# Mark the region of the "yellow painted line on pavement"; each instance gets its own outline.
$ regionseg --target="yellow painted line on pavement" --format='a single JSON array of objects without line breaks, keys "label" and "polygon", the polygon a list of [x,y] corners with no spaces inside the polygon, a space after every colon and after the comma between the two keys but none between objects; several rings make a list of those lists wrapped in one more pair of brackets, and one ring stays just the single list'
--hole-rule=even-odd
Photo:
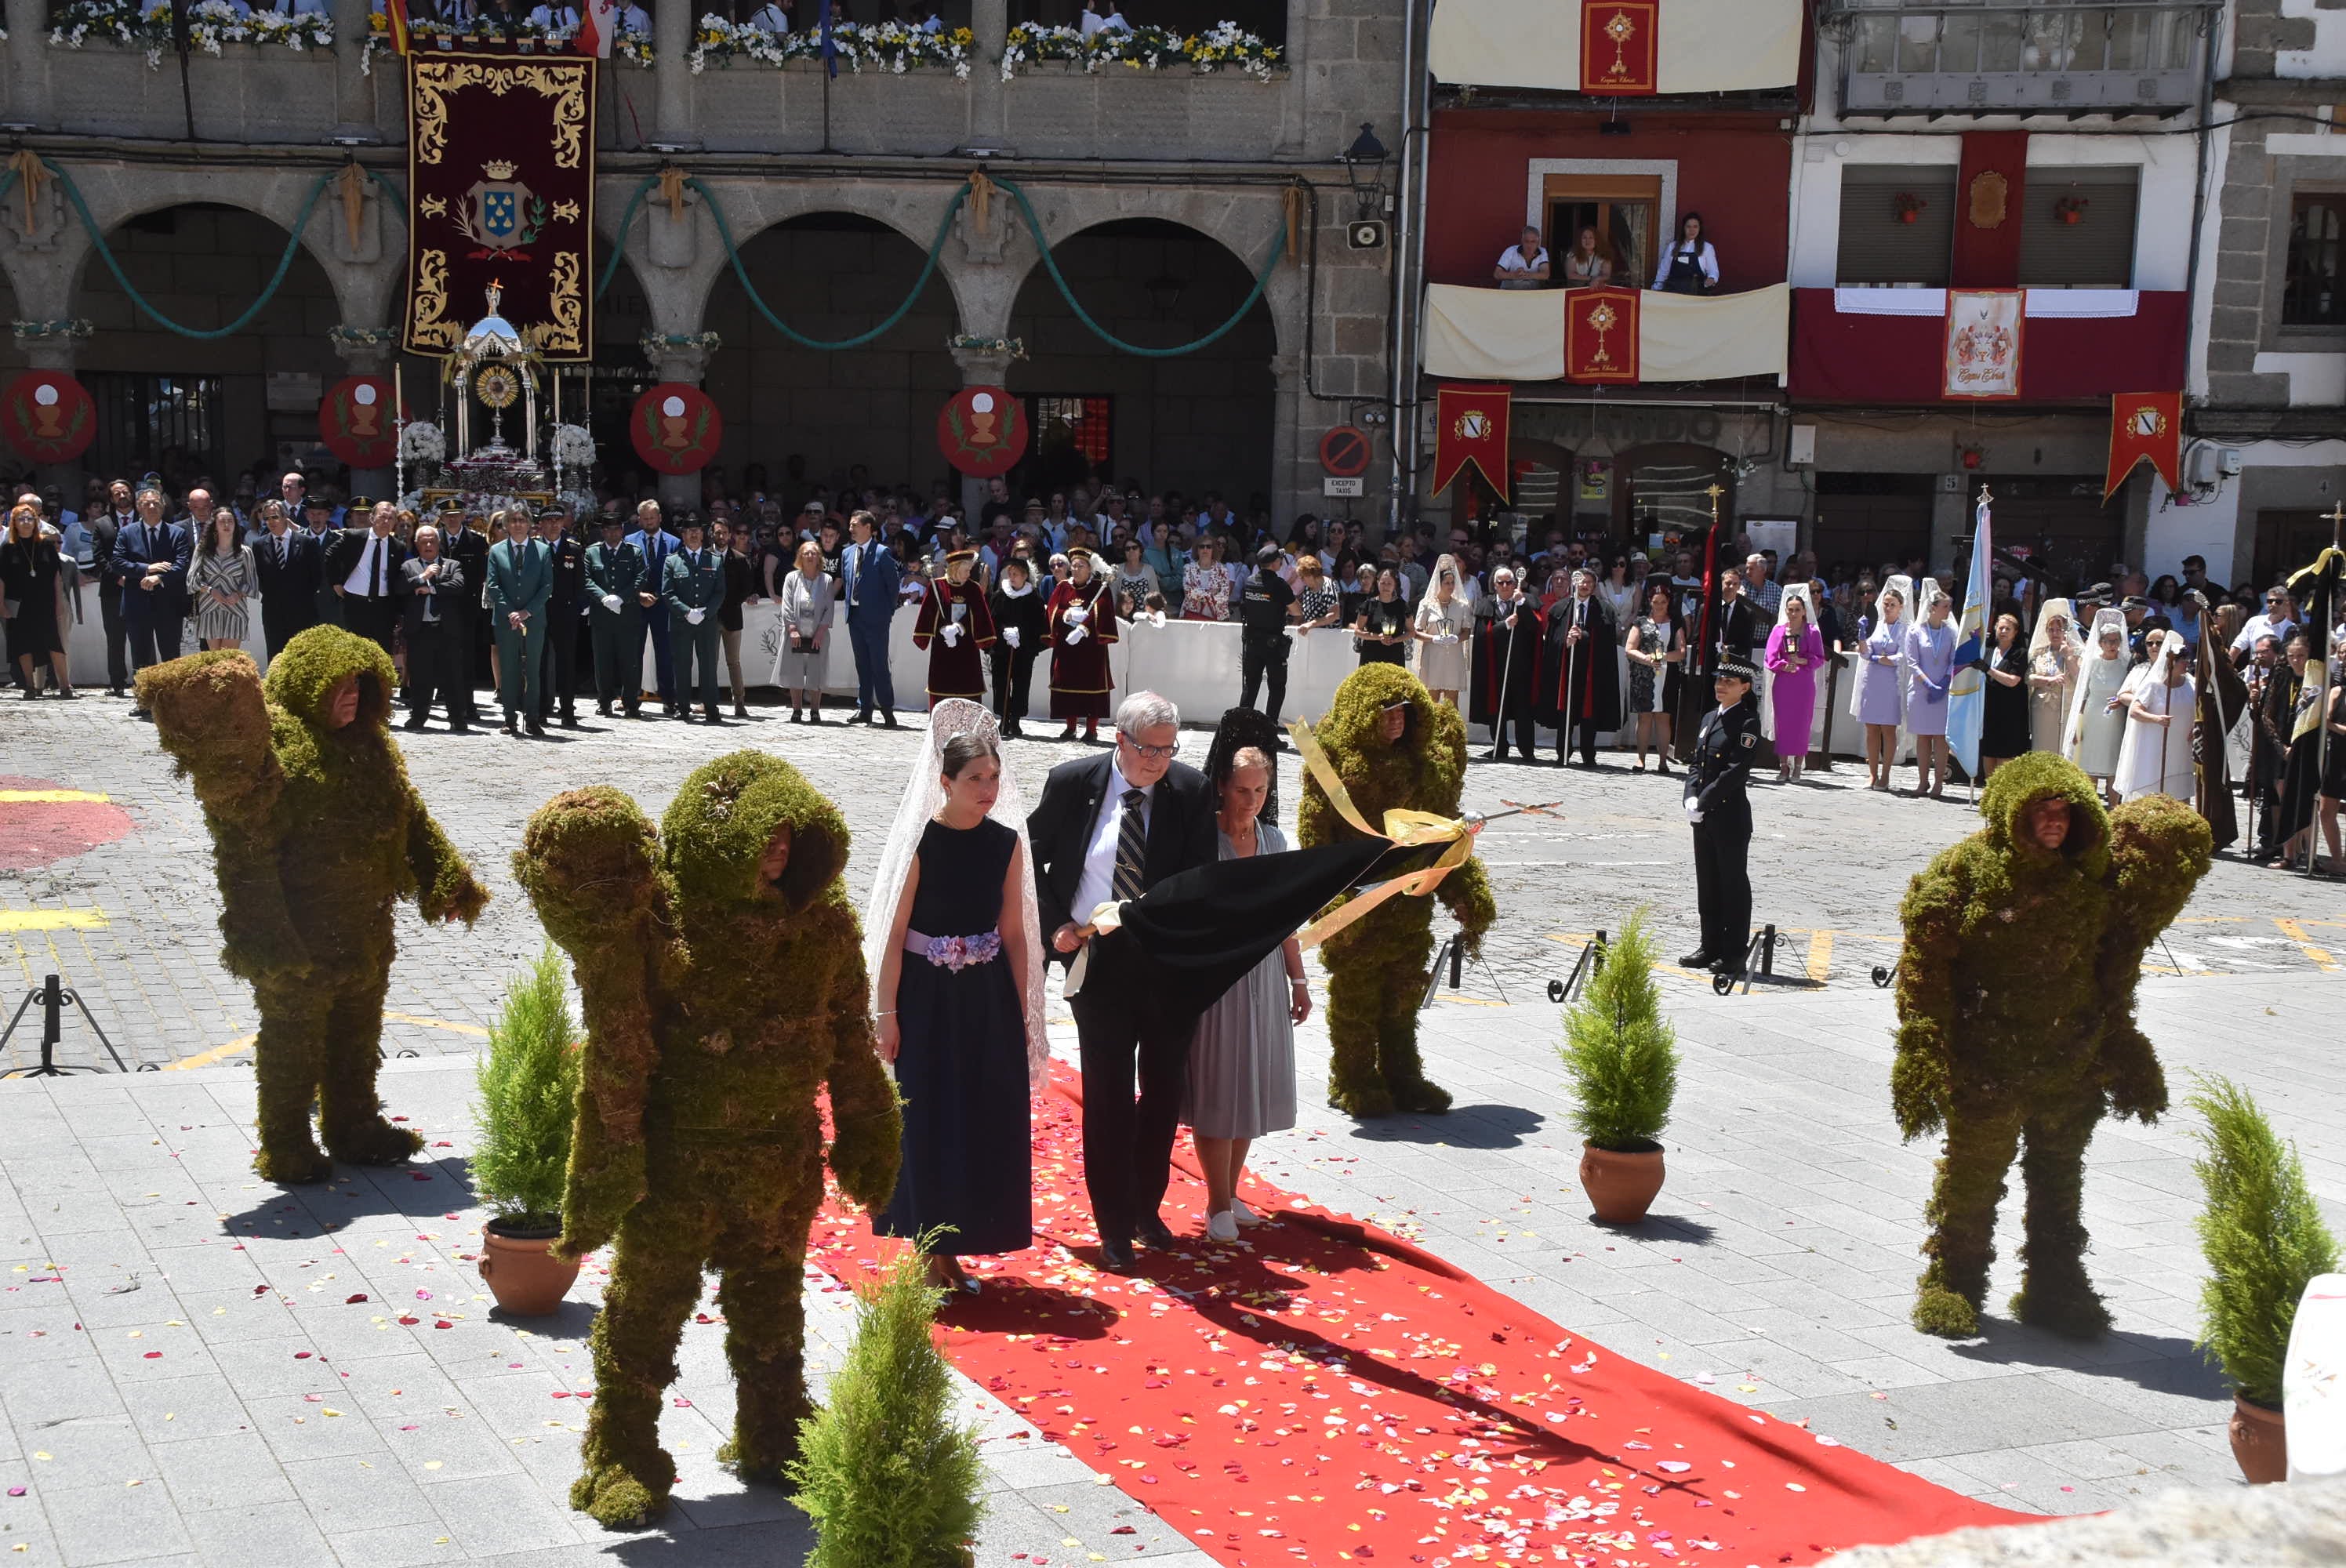
[{"label": "yellow painted line on pavement", "polygon": [[[250,1049],[258,1039],[256,1033],[243,1036],[226,1044],[164,1065],[163,1071],[189,1070],[215,1064]],[[383,1016],[386,1023],[394,1022],[484,1037],[488,1031],[479,1026],[386,1011]]]},{"label": "yellow painted line on pavement", "polygon": [[110,803],[110,798],[106,793],[66,789],[0,789],[0,805],[26,804]]},{"label": "yellow painted line on pavement", "polygon": [[0,910],[0,932],[25,932],[106,929],[109,923],[107,917],[99,910]]},{"label": "yellow painted line on pavement", "polygon": [[2297,942],[2310,961],[2324,972],[2336,972],[2339,965],[2329,951],[2312,941],[2305,929],[2306,923],[2334,923],[2331,922],[2310,922],[2273,916],[2276,927],[2286,936]]},{"label": "yellow painted line on pavement", "polygon": [[1503,1008],[1508,1005],[1504,1003],[1487,999],[1470,997],[1457,993],[1438,993],[1436,1000],[1444,1002],[1472,1006]]},{"label": "yellow painted line on pavement", "polygon": [[1811,932],[1807,958],[1806,975],[1811,983],[1821,984],[1828,981],[1835,934],[1831,930],[1818,930]]}]

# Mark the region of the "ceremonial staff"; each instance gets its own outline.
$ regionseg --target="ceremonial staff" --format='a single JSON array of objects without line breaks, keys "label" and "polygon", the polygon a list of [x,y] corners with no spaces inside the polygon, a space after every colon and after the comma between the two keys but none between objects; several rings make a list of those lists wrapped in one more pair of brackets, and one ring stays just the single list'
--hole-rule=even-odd
[{"label": "ceremonial staff", "polygon": [[[1485,761],[1502,761],[1505,756],[1507,714],[1506,700],[1518,629],[1512,626],[1527,596],[1519,592],[1515,603],[1516,607],[1508,614],[1506,653],[1503,657],[1502,678],[1498,695],[1498,702],[1492,718],[1492,748],[1485,756]],[[1494,640],[1499,628],[1495,620],[1493,636]]]}]

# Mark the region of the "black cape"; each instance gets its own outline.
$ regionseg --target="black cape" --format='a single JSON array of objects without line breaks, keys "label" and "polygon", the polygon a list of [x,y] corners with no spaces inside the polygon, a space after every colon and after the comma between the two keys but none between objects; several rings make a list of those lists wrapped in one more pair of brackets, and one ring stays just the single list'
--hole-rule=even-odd
[{"label": "black cape", "polygon": [[1600,732],[1615,729],[1621,724],[1622,697],[1618,653],[1619,633],[1609,604],[1594,595],[1587,601],[1586,636],[1576,651],[1567,645],[1567,634],[1574,624],[1576,601],[1568,596],[1557,600],[1547,612],[1534,716],[1542,723],[1559,730],[1586,716]]}]

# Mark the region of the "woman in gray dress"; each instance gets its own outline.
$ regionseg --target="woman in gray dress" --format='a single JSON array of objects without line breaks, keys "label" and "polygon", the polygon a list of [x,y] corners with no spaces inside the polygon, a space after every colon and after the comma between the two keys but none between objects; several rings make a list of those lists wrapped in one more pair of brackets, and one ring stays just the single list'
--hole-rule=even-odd
[{"label": "woman in gray dress", "polygon": [[[1240,1227],[1263,1223],[1264,1217],[1236,1196],[1250,1143],[1259,1136],[1294,1126],[1297,1113],[1292,1029],[1311,1014],[1311,1005],[1299,943],[1291,935],[1203,1013],[1189,1054],[1184,1119],[1191,1125],[1208,1190],[1208,1238],[1235,1242]],[[1220,800],[1218,820],[1220,859],[1239,859],[1287,850],[1289,844],[1275,823],[1275,725],[1258,710],[1234,709],[1224,716],[1208,759],[1208,772]]]},{"label": "woman in gray dress", "polygon": [[794,571],[783,578],[780,593],[780,620],[773,683],[787,690],[791,705],[790,723],[821,723],[821,708],[834,592],[831,579],[824,573],[821,546],[810,540],[798,545]]},{"label": "woman in gray dress", "polygon": [[238,650],[249,634],[250,600],[259,587],[252,551],[241,540],[236,514],[223,505],[214,512],[209,526],[200,531],[187,576],[196,635],[212,650]]}]

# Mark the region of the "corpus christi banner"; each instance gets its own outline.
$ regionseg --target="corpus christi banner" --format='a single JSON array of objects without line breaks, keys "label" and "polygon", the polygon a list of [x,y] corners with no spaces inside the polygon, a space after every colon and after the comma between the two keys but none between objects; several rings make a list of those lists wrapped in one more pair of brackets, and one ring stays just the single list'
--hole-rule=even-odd
[{"label": "corpus christi banner", "polygon": [[484,290],[493,281],[503,290],[502,314],[525,334],[536,334],[546,359],[582,361],[591,352],[595,62],[592,58],[436,53],[409,56],[409,288],[404,344],[411,352],[444,356],[484,310]]}]

